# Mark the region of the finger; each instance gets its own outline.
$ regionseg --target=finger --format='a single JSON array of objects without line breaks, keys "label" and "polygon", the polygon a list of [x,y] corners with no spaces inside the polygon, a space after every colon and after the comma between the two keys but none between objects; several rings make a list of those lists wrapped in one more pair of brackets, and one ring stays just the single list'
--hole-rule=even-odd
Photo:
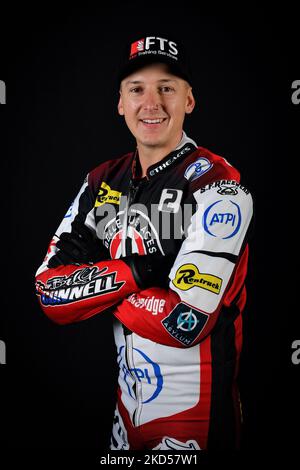
[{"label": "finger", "polygon": [[76,260],[81,258],[83,254],[83,251],[80,246],[75,239],[70,242],[65,240],[59,240],[56,245],[59,250],[65,253],[73,259],[77,259]]},{"label": "finger", "polygon": [[88,254],[90,248],[89,247],[86,241],[78,237],[76,234],[72,233],[62,233],[60,237],[60,242],[57,243],[57,246],[63,250],[65,245],[67,248],[68,253],[72,245],[77,248],[82,255],[85,256]]},{"label": "finger", "polygon": [[82,238],[87,241],[90,241],[94,239],[92,231],[83,223],[78,221],[73,221],[72,224],[72,232],[76,233],[77,234]]},{"label": "finger", "polygon": [[48,263],[48,267],[51,268],[55,268],[62,265],[67,265],[77,262],[70,257],[66,255],[67,254],[61,251],[58,251],[55,255],[51,257]]}]

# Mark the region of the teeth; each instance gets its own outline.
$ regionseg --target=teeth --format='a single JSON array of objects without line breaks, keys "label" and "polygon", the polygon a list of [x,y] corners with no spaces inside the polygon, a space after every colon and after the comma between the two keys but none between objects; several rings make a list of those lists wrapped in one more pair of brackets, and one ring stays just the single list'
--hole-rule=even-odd
[{"label": "teeth", "polygon": [[163,119],[157,119],[149,120],[151,119],[147,119],[143,120],[143,122],[151,124],[157,124],[163,122]]}]

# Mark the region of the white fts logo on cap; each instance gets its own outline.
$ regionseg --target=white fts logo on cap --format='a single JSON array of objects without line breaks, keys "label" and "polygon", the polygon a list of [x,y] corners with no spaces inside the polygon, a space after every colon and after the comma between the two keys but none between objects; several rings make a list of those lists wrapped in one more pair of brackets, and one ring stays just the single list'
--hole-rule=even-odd
[{"label": "white fts logo on cap", "polygon": [[130,59],[134,58],[138,55],[154,54],[160,54],[167,55],[177,60],[177,56],[178,52],[176,43],[164,38],[158,37],[146,37],[135,42],[131,44]]}]

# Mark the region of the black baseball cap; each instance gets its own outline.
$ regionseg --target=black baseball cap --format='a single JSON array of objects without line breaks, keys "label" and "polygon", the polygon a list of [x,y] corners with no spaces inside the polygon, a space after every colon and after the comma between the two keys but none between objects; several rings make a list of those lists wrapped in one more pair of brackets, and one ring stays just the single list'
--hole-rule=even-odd
[{"label": "black baseball cap", "polygon": [[170,72],[171,73],[185,80],[191,85],[191,75],[186,52],[183,45],[176,38],[167,36],[148,35],[131,40],[125,45],[120,62],[117,79],[119,87],[122,80],[132,73],[141,68],[152,63],[163,63],[167,64]]}]

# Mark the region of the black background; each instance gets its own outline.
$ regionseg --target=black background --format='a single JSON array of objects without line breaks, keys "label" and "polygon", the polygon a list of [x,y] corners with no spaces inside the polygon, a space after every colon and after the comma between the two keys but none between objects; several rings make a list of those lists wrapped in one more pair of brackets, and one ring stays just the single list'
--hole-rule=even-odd
[{"label": "black background", "polygon": [[1,58],[0,79],[5,80],[7,89],[7,104],[0,107],[2,184],[1,233],[3,268],[0,338],[7,342],[7,365],[1,367],[1,425],[3,449],[20,449],[33,454],[42,449],[49,453],[67,450],[71,456],[82,450],[89,456],[99,455],[107,449],[115,399],[116,372],[115,355],[110,316],[103,314],[81,323],[63,327],[52,324],[40,310],[34,294],[34,274],[43,259],[50,239],[88,172],[102,161],[121,155],[133,149],[134,141],[117,111],[118,92],[114,80],[119,50],[128,35],[143,36],[145,30],[163,31],[184,38],[191,58],[197,108],[186,120],[185,130],[197,143],[225,157],[241,171],[256,200],[255,233],[250,245],[251,253],[248,280],[248,301],[244,317],[245,334],[240,380],[244,409],[244,432],[242,448],[246,455],[260,450],[269,459],[282,450],[288,454],[298,443],[291,427],[299,421],[297,367],[291,364],[291,342],[299,336],[292,304],[298,284],[291,274],[291,261],[296,260],[296,231],[293,219],[291,183],[296,172],[297,127],[300,108],[291,103],[291,82],[297,78],[296,20],[292,11],[279,11],[242,7],[238,10],[208,14],[186,2],[181,6],[128,2],[94,10],[74,8],[64,10],[51,7],[42,10],[26,8],[4,12],[1,34]]}]

